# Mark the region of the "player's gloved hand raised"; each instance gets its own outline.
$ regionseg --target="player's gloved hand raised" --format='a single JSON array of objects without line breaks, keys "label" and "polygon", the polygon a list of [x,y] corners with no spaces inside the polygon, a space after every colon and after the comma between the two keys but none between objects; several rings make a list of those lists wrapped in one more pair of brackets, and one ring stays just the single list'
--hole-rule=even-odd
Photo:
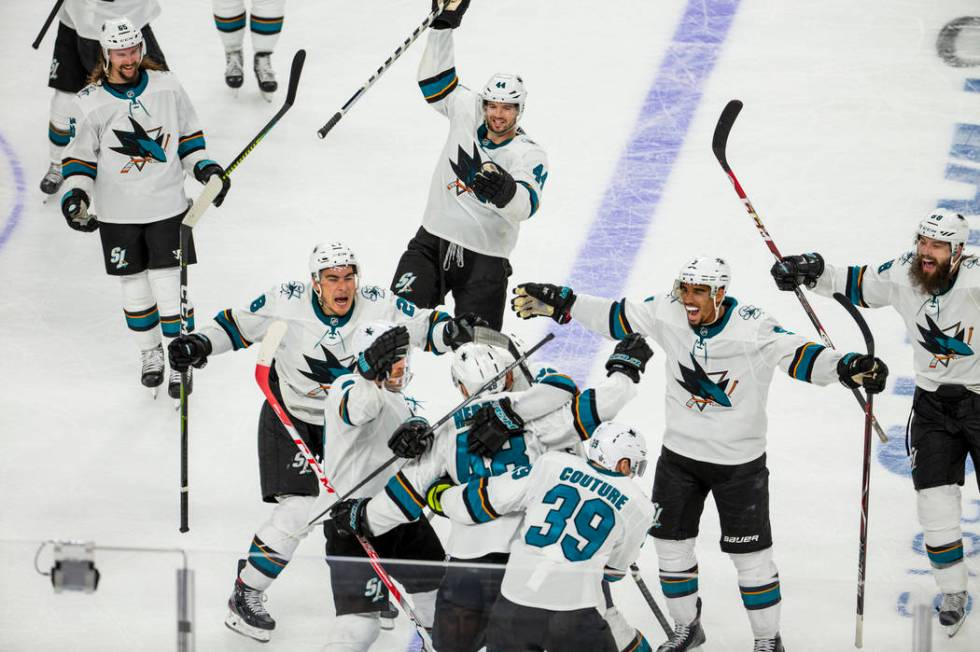
[{"label": "player's gloved hand raised", "polygon": [[478,326],[485,327],[489,327],[489,324],[481,317],[473,313],[464,313],[454,317],[446,323],[443,334],[444,343],[453,350],[455,350],[464,344],[473,342],[475,333],[474,329]]},{"label": "player's gloved hand raised", "polygon": [[370,530],[367,522],[366,509],[371,498],[353,498],[338,502],[330,508],[329,513],[335,528],[341,535],[350,536],[371,536]]},{"label": "player's gloved hand raised", "polygon": [[181,372],[187,371],[190,366],[200,369],[206,365],[208,356],[212,351],[212,345],[209,339],[203,335],[195,333],[176,337],[168,344],[168,351],[171,368]]},{"label": "player's gloved hand raised", "polygon": [[535,316],[549,316],[560,324],[564,324],[571,320],[570,311],[576,299],[575,295],[571,288],[549,284],[528,283],[517,286],[513,291],[516,296],[512,298],[511,303],[512,310],[522,319],[528,319]]},{"label": "player's gloved hand raised", "polygon": [[448,489],[455,486],[450,476],[444,475],[433,483],[426,492],[426,502],[430,509],[436,514],[440,516],[445,516],[441,503],[442,494]]},{"label": "player's gloved hand raised", "polygon": [[88,213],[88,208],[90,201],[88,194],[80,188],[73,188],[64,195],[61,201],[61,209],[69,227],[75,230],[85,232],[92,232],[98,229],[99,225],[96,215]]},{"label": "player's gloved hand raised", "polygon": [[404,325],[400,325],[380,335],[369,347],[359,354],[355,366],[362,376],[368,380],[385,380],[395,362],[406,356],[410,340],[408,330]]},{"label": "player's gloved hand raised", "polygon": [[[431,24],[431,28],[437,30],[459,28],[463,15],[469,6],[470,0],[451,0],[446,7]],[[436,11],[444,0],[432,0],[432,12]]]},{"label": "player's gloved hand raised", "polygon": [[432,433],[429,429],[429,423],[425,418],[418,416],[413,416],[398,426],[388,441],[388,446],[397,457],[408,459],[417,458],[427,450],[432,441]]},{"label": "player's gloved hand raised", "polygon": [[524,434],[524,421],[513,409],[509,396],[498,400],[491,401],[482,406],[473,416],[468,436],[468,448],[469,452],[485,457],[490,457],[495,453],[513,436]]},{"label": "player's gloved hand raised", "polygon": [[516,193],[516,182],[508,172],[494,163],[488,161],[481,166],[470,186],[474,193],[480,200],[491,203],[500,208],[506,206],[513,198]]},{"label": "player's gloved hand raised", "polygon": [[607,376],[617,372],[625,374],[635,383],[639,383],[641,374],[645,371],[646,362],[653,356],[653,352],[641,335],[634,333],[628,335],[621,341],[617,345],[605,364]]},{"label": "player's gloved hand raised", "polygon": [[783,291],[792,291],[799,285],[805,285],[809,288],[814,288],[825,267],[823,257],[818,253],[805,253],[807,254],[787,256],[773,265],[770,271],[778,288]]},{"label": "player's gloved hand raised", "polygon": [[222,203],[226,195],[230,188],[230,178],[225,177],[224,169],[216,162],[209,160],[198,162],[194,169],[194,175],[196,180],[202,184],[206,184],[212,176],[217,175],[221,177],[222,189],[212,202],[215,207],[219,207]]},{"label": "player's gloved hand raised", "polygon": [[888,368],[880,358],[872,358],[868,355],[852,352],[844,355],[837,364],[837,372],[841,383],[850,388],[854,389],[862,387],[870,394],[880,393],[884,390],[888,374]]}]

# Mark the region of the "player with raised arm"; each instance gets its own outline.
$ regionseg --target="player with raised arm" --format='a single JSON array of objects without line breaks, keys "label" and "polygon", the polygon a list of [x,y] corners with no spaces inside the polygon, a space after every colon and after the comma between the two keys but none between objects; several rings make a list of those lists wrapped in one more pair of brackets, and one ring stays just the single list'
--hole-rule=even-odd
[{"label": "player with raised arm", "polygon": [[[220,165],[208,158],[202,128],[187,94],[173,73],[165,72],[147,55],[143,35],[126,17],[107,21],[102,27],[101,51],[88,86],[78,93],[76,135],[64,151],[63,166],[65,191],[60,206],[69,227],[82,232],[100,231],[106,273],[120,278],[126,322],[141,350],[141,383],[154,391],[164,382],[164,359],[160,330],[167,339],[180,333],[179,250],[179,226],[190,204],[184,190],[184,173],[192,173],[201,184],[224,172]],[[180,374],[171,369],[168,394],[179,398]],[[231,183],[226,180],[213,204],[220,205]],[[193,243],[186,255],[190,263],[195,261]]]},{"label": "player with raised arm", "polygon": [[721,523],[721,549],[729,554],[737,569],[740,590],[755,639],[755,650],[783,650],[779,629],[780,585],[773,558],[766,459],[766,403],[773,374],[777,366],[796,380],[824,385],[838,381],[851,388],[861,386],[871,393],[883,390],[888,371],[883,362],[858,353],[840,354],[786,330],[759,307],[741,304],[728,293],[732,272],[722,258],[697,257],[679,271],[672,291],[639,301],[607,299],[575,294],[570,287],[531,283],[517,286],[512,306],[522,319],[546,314],[562,325],[573,318],[590,330],[618,340],[638,332],[658,343],[666,354],[665,433],[655,475],[652,498],[658,518],[649,533],[655,538],[663,589],[676,630],[659,651],[688,650],[704,642],[695,547],[704,500],[709,492],[714,496]]},{"label": "player with raised arm", "polygon": [[472,312],[484,318],[494,330],[501,328],[511,267],[508,259],[517,242],[520,224],[537,213],[548,172],[547,158],[544,150],[517,125],[524,111],[527,93],[519,75],[498,73],[491,77],[479,94],[459,84],[454,62],[453,28],[458,27],[470,0],[456,0],[433,23],[419,69],[419,84],[425,98],[435,110],[449,119],[449,134],[432,177],[422,224],[402,255],[392,281],[391,290],[423,307],[436,307],[451,290],[457,313]]},{"label": "player with raised arm", "polygon": [[919,222],[914,239],[915,249],[875,267],[865,265],[835,266],[827,264],[819,253],[787,256],[770,269],[779,289],[791,291],[800,284],[824,296],[842,292],[854,305],[864,308],[894,307],[904,322],[913,350],[913,362],[916,376],[910,429],[911,473],[916,495],[917,514],[934,577],[943,596],[938,618],[950,637],[956,634],[966,616],[968,571],[965,563],[961,524],[961,488],[965,480],[965,461],[968,453],[980,469],[980,363],[972,346],[972,333],[980,324],[980,260],[964,251],[971,230],[963,215],[939,210],[932,212]]},{"label": "player with raised arm", "polygon": [[[272,367],[270,379],[272,390],[315,456],[323,460],[324,400],[337,377],[349,372],[348,367],[358,360],[353,337],[360,326],[381,319],[407,327],[410,346],[439,354],[472,340],[472,323],[467,316],[451,318],[443,312],[421,309],[381,288],[360,283],[361,270],[353,251],[339,242],[317,244],[309,258],[310,280],[282,282],[260,295],[246,308],[224,310],[198,332],[177,338],[169,347],[172,368],[204,367],[210,356],[243,349],[262,339],[272,322],[283,319],[289,326]],[[275,623],[262,602],[262,595],[286,567],[305,533],[304,527],[321,486],[267,402],[263,403],[258,425],[258,457],[263,502],[275,504],[269,518],[255,531],[246,560],[239,560],[238,575],[229,605],[228,627],[259,640],[268,640]],[[371,359],[378,347],[364,354]]]},{"label": "player with raised arm", "polygon": [[247,23],[251,34],[251,42],[254,53],[253,70],[260,90],[264,98],[270,101],[278,86],[274,71],[271,64],[271,58],[283,27],[285,0],[251,0],[251,15],[247,17],[245,0],[212,0],[214,20],[225,51],[226,58],[225,81],[228,87],[236,90],[242,86],[244,61],[243,52],[245,29]]}]

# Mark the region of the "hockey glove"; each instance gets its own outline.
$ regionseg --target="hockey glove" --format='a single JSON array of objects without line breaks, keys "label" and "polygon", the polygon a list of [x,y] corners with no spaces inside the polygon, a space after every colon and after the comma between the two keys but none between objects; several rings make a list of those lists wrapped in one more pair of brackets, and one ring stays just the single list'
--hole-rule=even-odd
[{"label": "hockey glove", "polygon": [[221,176],[222,185],[222,189],[212,202],[215,207],[219,207],[222,203],[230,187],[230,178],[224,176],[225,173],[223,168],[215,162],[210,160],[205,160],[200,162],[195,166],[194,171],[195,179],[203,185],[207,183],[212,176],[217,175]]},{"label": "hockey glove", "polygon": [[384,380],[395,363],[406,355],[409,344],[409,334],[407,328],[402,325],[394,328],[382,334],[366,349],[360,353],[356,362],[356,366],[361,375],[368,380]]},{"label": "hockey glove", "polygon": [[549,316],[560,324],[564,324],[571,320],[570,312],[576,298],[571,288],[548,284],[528,283],[517,286],[513,291],[516,296],[512,298],[511,303],[512,310],[522,319],[528,319],[535,316]]},{"label": "hockey glove", "polygon": [[429,423],[424,417],[414,416],[398,426],[388,441],[388,446],[395,455],[401,458],[412,459],[419,457],[427,450],[432,441],[432,433],[429,429]]},{"label": "hockey glove", "polygon": [[88,194],[80,188],[73,188],[64,195],[61,202],[61,209],[69,227],[75,230],[85,232],[92,232],[98,229],[99,224],[95,215],[87,213],[90,202]]},{"label": "hockey glove", "polygon": [[888,368],[880,358],[872,358],[868,355],[851,352],[844,355],[837,364],[837,372],[841,383],[850,388],[854,389],[862,387],[870,394],[877,394],[884,390],[888,373]]},{"label": "hockey glove", "polygon": [[473,313],[464,313],[453,318],[445,324],[443,337],[444,343],[454,351],[464,344],[473,342],[475,333],[474,328],[478,326],[485,327],[489,327],[489,324],[481,317]]},{"label": "hockey glove", "polygon": [[426,493],[426,502],[430,509],[436,514],[440,516],[445,516],[441,503],[442,494],[448,489],[455,486],[450,475],[444,475],[433,483],[428,489]]},{"label": "hockey glove", "polygon": [[200,369],[206,365],[208,356],[212,351],[212,344],[205,335],[196,334],[181,335],[173,339],[168,346],[168,351],[171,369],[181,372],[186,372],[190,366]]},{"label": "hockey glove", "polygon": [[633,333],[628,335],[621,341],[617,345],[605,364],[608,376],[617,372],[625,374],[635,383],[639,383],[641,374],[645,371],[646,364],[654,354],[641,335]]},{"label": "hockey glove", "polygon": [[332,506],[328,512],[338,533],[344,536],[371,536],[367,521],[366,508],[371,498],[354,498],[341,501]]},{"label": "hockey glove", "polygon": [[470,186],[476,196],[482,201],[491,203],[500,208],[504,208],[513,198],[516,193],[517,184],[511,175],[505,170],[492,162],[486,162],[480,168]]},{"label": "hockey glove", "polygon": [[[463,15],[469,6],[470,0],[451,0],[446,7],[437,17],[431,25],[432,29],[440,30],[445,29],[454,29],[460,26]],[[432,0],[432,11],[436,11],[441,4],[441,0]]]},{"label": "hockey glove", "polygon": [[506,397],[498,400],[491,401],[483,406],[474,414],[471,424],[468,437],[468,448],[469,452],[488,458],[493,456],[512,436],[522,435],[525,431],[524,421],[513,409],[510,398]]},{"label": "hockey glove", "polygon": [[777,262],[771,267],[771,273],[778,288],[783,291],[794,291],[797,285],[805,285],[809,288],[814,288],[825,267],[823,257],[817,253],[807,253],[807,254],[788,256]]}]

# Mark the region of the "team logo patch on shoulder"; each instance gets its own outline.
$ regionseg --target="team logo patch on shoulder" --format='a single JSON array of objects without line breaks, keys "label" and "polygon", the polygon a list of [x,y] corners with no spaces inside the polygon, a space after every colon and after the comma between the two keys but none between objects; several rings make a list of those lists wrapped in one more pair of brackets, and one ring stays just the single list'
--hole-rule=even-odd
[{"label": "team logo patch on shoulder", "polygon": [[740,317],[746,320],[753,319],[758,319],[762,312],[760,308],[750,305],[747,305],[740,307],[738,313]]},{"label": "team logo patch on shoulder", "polygon": [[942,329],[926,314],[927,329],[917,323],[917,328],[923,339],[917,343],[934,356],[929,366],[933,370],[939,365],[948,367],[949,363],[959,357],[966,357],[974,354],[970,344],[972,340],[973,329],[972,325],[968,330],[961,327],[961,321]]},{"label": "team logo patch on shoulder", "polygon": [[289,281],[291,282],[281,284],[280,289],[280,294],[288,300],[301,297],[305,291],[305,285],[295,281]]},{"label": "team logo patch on shoulder", "polygon": [[679,363],[681,378],[676,380],[685,390],[691,393],[691,398],[686,402],[686,407],[691,408],[695,407],[702,412],[709,406],[714,405],[727,408],[732,407],[730,398],[738,383],[727,376],[728,370],[709,373],[700,365],[692,354],[690,358],[693,368],[688,368]]},{"label": "team logo patch on shoulder", "polygon": [[914,251],[910,251],[903,254],[898,260],[901,265],[909,265],[914,259],[916,255]]},{"label": "team logo patch on shoulder", "polygon": [[140,172],[149,162],[167,162],[165,150],[170,140],[170,134],[164,134],[161,127],[157,127],[147,130],[131,116],[128,117],[133,131],[128,131],[117,129],[112,130],[119,142],[119,146],[108,148],[113,151],[129,157],[129,160],[120,171],[121,174],[128,174],[134,166]]},{"label": "team logo patch on shoulder", "polygon": [[364,298],[372,301],[376,301],[385,296],[385,291],[375,286],[366,286],[361,289],[361,294]]}]

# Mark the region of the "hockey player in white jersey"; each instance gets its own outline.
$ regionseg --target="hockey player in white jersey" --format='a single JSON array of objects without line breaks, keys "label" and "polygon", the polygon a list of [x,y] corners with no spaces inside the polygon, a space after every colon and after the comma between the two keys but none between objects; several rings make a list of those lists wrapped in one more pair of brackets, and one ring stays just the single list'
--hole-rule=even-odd
[{"label": "hockey player in white jersey", "polygon": [[966,615],[968,570],[965,563],[961,526],[961,488],[965,480],[965,459],[969,453],[976,467],[980,467],[980,358],[972,347],[972,336],[980,321],[980,259],[964,252],[971,228],[964,217],[951,211],[934,210],[919,222],[914,239],[915,249],[877,266],[860,265],[836,266],[826,264],[819,253],[788,256],[770,269],[780,290],[792,290],[800,284],[826,297],[840,291],[855,305],[864,308],[893,307],[904,321],[912,348],[916,380],[910,429],[911,473],[917,499],[917,512],[934,577],[943,596],[938,618],[951,637],[958,631]]},{"label": "hockey player in white jersey", "polygon": [[435,110],[449,119],[449,133],[432,178],[422,224],[399,261],[390,289],[426,308],[442,304],[447,292],[452,292],[457,312],[473,312],[484,318],[493,329],[501,329],[511,267],[508,259],[517,242],[520,225],[538,212],[548,171],[546,152],[517,125],[524,111],[527,93],[519,75],[498,73],[492,76],[478,93],[459,84],[454,61],[453,28],[458,27],[470,0],[456,0],[433,23],[419,69],[419,84],[425,98]]},{"label": "hockey player in white jersey", "polygon": [[437,501],[446,516],[461,524],[488,523],[508,514],[523,514],[523,520],[513,543],[497,601],[492,610],[487,638],[487,650],[582,650],[616,652],[619,648],[602,614],[605,609],[602,580],[621,580],[635,559],[655,519],[654,507],[632,477],[643,475],[646,464],[646,447],[642,437],[634,430],[612,421],[599,425],[585,446],[586,457],[555,451],[546,452],[529,467],[522,467],[509,474],[473,479],[463,485],[444,489]]},{"label": "hockey player in white jersey", "polygon": [[248,24],[254,53],[253,70],[260,90],[264,98],[270,102],[278,87],[274,71],[271,64],[271,58],[283,27],[285,0],[251,0],[250,15],[246,16],[246,0],[212,0],[214,20],[224,48],[226,57],[225,82],[232,89],[241,88],[243,81],[243,49],[246,23]]},{"label": "hockey player in white jersey", "polygon": [[[160,333],[171,339],[180,333],[180,308],[178,259],[180,222],[190,203],[184,191],[184,175],[191,172],[201,184],[214,175],[224,175],[223,168],[207,156],[203,131],[186,92],[172,73],[162,71],[145,53],[144,37],[127,18],[107,21],[102,27],[101,50],[92,83],[78,94],[76,134],[64,151],[63,168],[66,190],[61,201],[62,212],[70,228],[85,232],[100,230],[106,273],[120,278],[126,321],[142,353],[141,383],[154,390],[163,383],[164,359]],[[168,391],[175,398],[179,397],[180,374],[171,369]],[[230,184],[226,179],[214,203],[220,205]],[[187,260],[195,263],[193,242]]]},{"label": "hockey player in white jersey", "polygon": [[[374,536],[420,518],[428,497],[441,486],[502,474],[531,463],[547,450],[575,448],[592,434],[601,421],[611,419],[635,394],[635,387],[652,352],[641,337],[634,336],[620,343],[606,364],[609,375],[599,386],[580,392],[568,377],[546,369],[530,388],[520,375],[509,374],[488,390],[490,394],[471,403],[435,432],[431,448],[413,443],[425,429],[408,422],[393,435],[394,449],[405,449],[404,457],[422,456],[406,465],[375,492],[336,505],[332,514],[338,526]],[[469,564],[505,564],[512,539],[520,524],[519,514],[477,524],[454,523],[446,546],[449,559],[461,563],[449,566],[438,593],[433,641],[436,649],[452,652],[474,652],[483,647],[490,610],[498,595],[502,572],[498,569],[474,568]],[[452,369],[453,380],[464,396],[469,396],[514,360],[506,351],[482,344],[467,344],[455,351]]]},{"label": "hockey player in white jersey", "polygon": [[697,257],[681,269],[670,292],[640,300],[612,300],[573,293],[572,288],[530,283],[516,287],[513,308],[522,319],[545,314],[562,324],[574,319],[591,330],[617,340],[635,332],[651,338],[663,348],[666,356],[665,428],[662,452],[657,464],[652,497],[659,518],[650,531],[656,543],[661,573],[661,583],[676,630],[660,651],[687,650],[704,642],[694,542],[707,492],[712,492],[721,520],[721,549],[730,555],[737,569],[740,589],[756,642],[755,650],[783,650],[779,627],[780,584],[773,559],[768,500],[768,472],[766,465],[767,396],[777,366],[796,380],[824,385],[839,381],[849,387],[863,386],[869,393],[883,390],[888,370],[879,359],[856,353],[840,354],[786,330],[757,306],[743,305],[727,293],[731,276],[728,264],[720,258]]},{"label": "hockey player in white jersey", "polygon": [[[411,347],[439,354],[470,340],[472,332],[467,316],[451,319],[447,313],[416,308],[411,302],[360,281],[362,271],[353,251],[341,243],[317,244],[309,258],[310,280],[282,282],[257,297],[247,308],[224,310],[197,333],[178,337],[169,347],[172,368],[203,367],[210,356],[241,350],[262,339],[273,321],[284,320],[290,325],[270,372],[270,386],[314,455],[323,460],[324,400],[337,377],[347,373],[357,357],[353,336],[360,326],[379,319],[406,326]],[[262,500],[275,505],[269,518],[254,534],[247,559],[239,562],[239,572],[231,602],[229,626],[259,640],[268,640],[275,623],[261,601],[262,594],[285,568],[305,533],[294,538],[286,536],[305,527],[320,486],[266,401],[258,419],[258,451]],[[364,353],[369,363],[384,366],[394,352],[386,339]]]}]

